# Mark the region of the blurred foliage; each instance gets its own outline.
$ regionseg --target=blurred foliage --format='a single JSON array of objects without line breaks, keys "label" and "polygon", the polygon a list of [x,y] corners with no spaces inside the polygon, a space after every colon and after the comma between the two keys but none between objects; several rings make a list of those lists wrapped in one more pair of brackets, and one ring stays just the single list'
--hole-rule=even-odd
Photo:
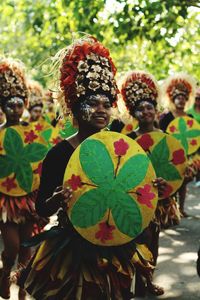
[{"label": "blurred foliage", "polygon": [[1,39],[0,52],[21,59],[27,66],[32,76],[43,84],[47,84],[50,79],[45,74],[49,72],[50,57],[54,56],[58,50],[70,44],[74,37],[74,32],[84,32],[94,35],[109,48],[119,72],[123,72],[132,69],[145,69],[153,73],[157,79],[163,79],[169,74],[179,71],[186,71],[192,74],[198,79],[200,78],[199,60],[200,56],[200,5],[200,1],[157,0],[61,0],[3,0],[0,5],[0,35]]}]

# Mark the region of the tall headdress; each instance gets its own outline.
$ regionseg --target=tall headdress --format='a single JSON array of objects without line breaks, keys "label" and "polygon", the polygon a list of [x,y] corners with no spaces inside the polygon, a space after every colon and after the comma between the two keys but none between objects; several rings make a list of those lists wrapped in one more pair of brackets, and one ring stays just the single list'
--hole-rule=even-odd
[{"label": "tall headdress", "polygon": [[163,82],[162,89],[163,95],[163,99],[165,106],[167,106],[171,109],[175,108],[174,107],[174,101],[175,97],[179,95],[183,95],[185,96],[187,100],[186,104],[186,108],[190,107],[193,101],[194,101],[195,89],[195,81],[193,77],[185,73],[178,73],[174,75],[169,77]]},{"label": "tall headdress", "polygon": [[28,107],[29,111],[33,108],[37,106],[43,107],[43,88],[40,83],[34,80],[29,80],[27,81],[28,91],[28,96],[29,102]]},{"label": "tall headdress", "polygon": [[26,104],[28,97],[28,93],[25,76],[24,66],[20,61],[16,61],[12,59],[6,58],[2,57],[4,58],[0,58],[0,105],[3,107],[7,101],[11,98],[16,97],[22,98]]},{"label": "tall headdress", "polygon": [[156,107],[160,94],[159,87],[154,77],[150,74],[144,71],[132,71],[126,75],[122,84],[121,91],[122,96],[128,110],[133,109],[142,101],[149,101],[153,103]]},{"label": "tall headdress", "polygon": [[72,46],[65,49],[61,67],[60,70],[61,74],[60,79],[60,83],[61,93],[58,99],[62,105],[63,111],[66,115],[71,110],[76,103],[83,100],[89,95],[103,93],[107,95],[113,104],[117,99],[118,89],[114,78],[116,71],[116,69],[110,56],[109,51],[98,41],[93,37],[89,36],[75,41]]}]

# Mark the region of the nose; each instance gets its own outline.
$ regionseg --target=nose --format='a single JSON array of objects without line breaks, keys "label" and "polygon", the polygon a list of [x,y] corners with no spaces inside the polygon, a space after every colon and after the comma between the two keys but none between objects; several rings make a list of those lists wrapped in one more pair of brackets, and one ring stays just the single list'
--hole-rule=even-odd
[{"label": "nose", "polygon": [[103,103],[99,103],[97,107],[97,111],[100,112],[105,112],[106,110]]},{"label": "nose", "polygon": [[145,107],[142,111],[142,114],[145,115],[148,113],[148,109],[146,108]]}]

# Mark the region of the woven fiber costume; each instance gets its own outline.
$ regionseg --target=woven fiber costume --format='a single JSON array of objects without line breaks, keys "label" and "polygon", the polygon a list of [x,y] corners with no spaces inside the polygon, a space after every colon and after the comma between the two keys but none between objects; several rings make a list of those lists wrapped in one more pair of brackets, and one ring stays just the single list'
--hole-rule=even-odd
[{"label": "woven fiber costume", "polygon": [[[123,224],[117,226],[123,230],[120,241],[116,234],[116,227],[113,223],[118,214],[114,216],[113,208],[109,213],[105,195],[106,191],[117,179],[117,172],[125,161],[124,157],[129,147],[125,140],[116,141],[112,147],[92,136],[82,142],[76,150],[67,139],[63,141],[49,151],[44,161],[43,166],[40,189],[37,201],[37,211],[41,214],[45,214],[45,199],[49,199],[57,187],[62,185],[63,181],[70,185],[73,191],[72,200],[69,205],[68,218],[66,212],[66,204],[59,214],[59,225],[33,239],[30,245],[42,243],[32,259],[29,265],[22,273],[20,283],[36,299],[61,299],[66,300],[85,299],[131,299],[130,287],[136,265],[147,274],[152,270],[149,261],[151,257],[149,252],[143,245],[139,245],[129,236],[123,244],[123,238],[127,229],[122,229]],[[110,106],[115,103],[118,92],[114,77],[116,70],[108,50],[93,37],[89,37],[77,41],[61,54],[62,58],[60,84],[61,88],[60,95],[60,100],[65,114],[71,113],[75,114],[82,113],[82,121],[88,122],[94,109],[84,101],[88,96],[105,95],[109,98]],[[149,211],[153,208],[156,202],[156,192],[150,183],[150,206]],[[110,158],[111,152],[107,152],[106,146],[115,153],[115,162]],[[93,202],[97,204],[97,213],[92,213]],[[100,166],[95,169],[96,162],[102,157]],[[87,206],[82,207],[82,198],[86,199]],[[94,191],[95,185],[101,185],[99,189]],[[143,197],[143,188],[138,197]],[[128,221],[127,228],[133,228]],[[99,125],[104,119],[99,117]],[[89,195],[92,193],[96,194],[90,199]],[[117,246],[112,243],[118,239]],[[91,142],[95,147],[88,147]],[[114,173],[113,168],[114,164],[116,168]],[[84,214],[81,209],[86,209]],[[109,193],[108,198],[113,196]],[[136,190],[133,195],[137,195]],[[99,198],[99,193],[103,196]],[[117,200],[113,198],[113,203]],[[107,218],[107,222],[103,219]]]},{"label": "woven fiber costume", "polygon": [[[124,100],[127,107],[130,112],[135,112],[136,108],[142,101],[146,101],[152,104],[156,107],[161,100],[161,94],[159,86],[155,78],[150,74],[144,71],[133,71],[128,74],[123,83],[121,91]],[[173,223],[177,224],[180,218],[177,206],[174,198],[172,197],[168,198],[170,193],[168,185],[164,194],[168,200],[159,201],[155,214],[158,218],[155,219],[155,223],[160,225],[162,227],[167,227]],[[147,151],[154,144],[153,139],[147,133],[143,136],[136,138],[144,150]],[[129,136],[135,139],[138,135],[134,132],[128,135]],[[159,170],[157,170],[157,176],[161,176]],[[161,148],[165,147],[167,148],[168,146],[163,144]],[[152,134],[156,136],[156,131]],[[181,172],[183,174],[183,167]],[[160,134],[158,131],[158,137]],[[170,187],[171,193],[172,191]],[[151,157],[151,151],[150,154]]]},{"label": "woven fiber costume", "polygon": [[[6,116],[6,122],[2,127],[0,131],[0,226],[4,247],[2,254],[3,267],[0,273],[0,296],[6,299],[10,298],[10,276],[11,270],[15,262],[18,255],[18,266],[26,264],[30,257],[30,249],[25,249],[20,243],[26,239],[31,237],[33,233],[38,232],[44,225],[44,220],[38,217],[35,211],[35,201],[40,178],[39,174],[41,167],[41,162],[47,152],[47,148],[39,137],[34,132],[29,124],[21,121],[22,114],[28,99],[28,92],[23,67],[21,63],[8,59],[2,58],[0,61],[0,104]],[[19,299],[25,298],[25,290],[19,289]]]},{"label": "woven fiber costume", "polygon": [[[25,170],[23,167],[22,160],[27,158],[25,152],[21,156],[21,163],[19,158],[19,162],[17,162],[17,152],[19,156],[20,149],[23,149],[23,145],[30,144],[38,138],[33,136],[33,132],[27,123],[23,123],[15,126],[2,128],[1,133],[1,146],[0,150],[1,156],[0,166],[1,170],[0,185],[0,219],[4,222],[12,222],[19,223],[23,222],[27,219],[34,219],[35,213],[35,204],[34,204],[39,184],[39,175],[36,175],[38,165],[43,158],[47,150],[42,143],[38,146],[42,151],[40,157],[35,157],[34,164],[26,175],[27,177],[30,176],[30,184],[25,181],[25,174],[22,175]],[[24,74],[21,65],[14,61],[5,59],[0,62],[0,102],[1,106],[4,110],[7,103],[10,99],[14,101],[18,98],[22,100],[26,105],[28,97],[28,91]],[[16,166],[9,159],[14,158]],[[34,146],[29,146],[29,152]],[[37,151],[35,147],[33,151]],[[34,169],[35,171],[35,175],[33,175]],[[32,176],[35,178],[31,180]]]},{"label": "woven fiber costume", "polygon": [[[174,197],[168,195],[173,194],[172,182],[177,183],[176,181],[179,177],[179,187],[183,179],[182,173],[185,171],[182,167],[181,176],[177,173],[176,166],[172,166],[169,161],[171,156],[169,149],[170,149],[169,141],[167,137],[157,129],[158,125],[155,121],[157,103],[160,102],[160,89],[154,77],[150,74],[144,71],[133,71],[126,76],[123,82],[121,91],[125,104],[131,115],[137,118],[139,125],[138,130],[134,131],[127,136],[137,140],[140,145],[147,153],[152,162],[156,172],[157,177],[161,177],[168,181],[169,181],[161,198],[168,198],[158,201],[157,207],[154,218],[146,231],[149,238],[145,241],[153,255],[155,266],[157,259],[160,227],[167,227],[173,224],[177,224],[180,218],[178,209]],[[136,277],[136,296],[144,296],[144,289],[145,283],[143,283],[142,278],[139,271]],[[154,285],[151,280],[147,284],[148,291],[156,295],[160,295],[164,293],[163,289]],[[177,149],[174,149],[175,153],[182,146],[178,142]],[[151,132],[149,132],[149,128],[151,128]],[[183,149],[180,150],[184,153]]]}]

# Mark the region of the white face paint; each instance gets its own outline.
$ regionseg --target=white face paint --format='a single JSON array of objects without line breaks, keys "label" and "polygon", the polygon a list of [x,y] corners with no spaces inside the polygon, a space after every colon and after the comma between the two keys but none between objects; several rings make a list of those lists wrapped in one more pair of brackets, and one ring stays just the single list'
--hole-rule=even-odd
[{"label": "white face paint", "polygon": [[187,99],[184,95],[180,94],[181,95],[177,95],[174,100],[174,103],[177,108],[181,108],[184,109]]},{"label": "white face paint", "polygon": [[111,105],[108,97],[104,95],[90,95],[86,100],[81,103],[81,111],[83,120],[90,121],[91,119],[92,114],[94,114],[99,103],[102,103],[105,107],[105,109],[111,108]]},{"label": "white face paint", "polygon": [[89,122],[93,113],[95,112],[95,109],[93,108],[88,104],[87,105],[87,103],[85,100],[82,104],[81,102],[80,111],[81,111],[83,120],[87,121]]},{"label": "white face paint", "polygon": [[14,97],[10,99],[6,102],[5,107],[6,111],[9,112],[13,113],[14,111],[14,107],[17,106],[21,108],[24,106],[24,102],[21,98],[15,97]]},{"label": "white face paint", "polygon": [[20,118],[23,112],[24,108],[24,102],[21,98],[17,97],[13,97],[6,102],[4,106],[6,117],[8,119],[14,119],[16,120]]},{"label": "white face paint", "polygon": [[143,112],[141,111],[136,110],[135,112],[135,116],[136,118],[140,118],[142,116]]}]

